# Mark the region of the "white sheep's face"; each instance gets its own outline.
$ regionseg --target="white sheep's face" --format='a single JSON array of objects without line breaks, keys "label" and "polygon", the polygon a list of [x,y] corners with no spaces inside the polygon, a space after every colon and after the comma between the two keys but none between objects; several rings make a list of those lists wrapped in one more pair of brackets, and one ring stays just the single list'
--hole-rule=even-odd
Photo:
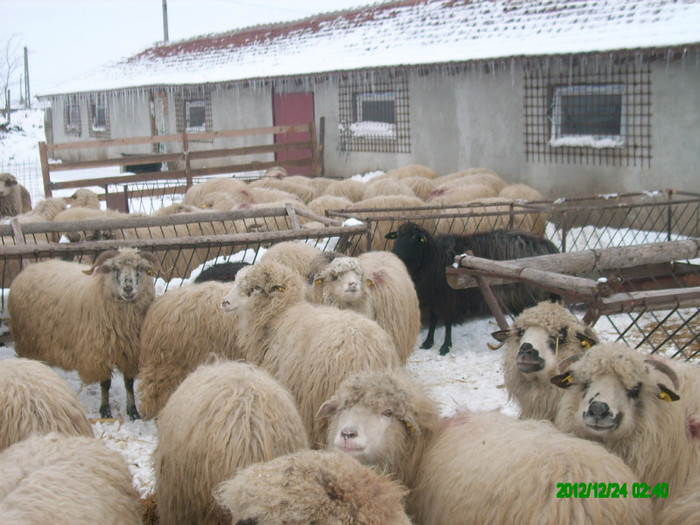
[{"label": "white sheep's face", "polygon": [[517,346],[517,352],[514,357],[517,368],[525,379],[534,380],[542,379],[547,381],[555,370],[559,360],[558,349],[564,339],[560,334],[552,335],[541,326],[532,326],[518,332],[520,336],[518,340],[512,343]]},{"label": "white sheep's face", "polygon": [[360,301],[366,291],[364,287],[363,278],[362,274],[354,270],[350,270],[341,274],[334,273],[327,276],[323,284],[324,288],[323,294],[324,298],[341,305],[347,305],[351,306]]},{"label": "white sheep's face", "polygon": [[146,282],[152,283],[153,279],[154,271],[149,263],[141,258],[137,261],[126,260],[116,261],[113,259],[107,261],[96,269],[97,273],[109,273],[118,296],[123,300],[129,302],[133,301],[138,298]]},{"label": "white sheep's face", "polygon": [[328,432],[328,444],[333,447],[352,456],[363,464],[375,465],[381,463],[382,459],[392,454],[387,449],[389,444],[396,441],[391,436],[398,430],[404,434],[403,424],[393,417],[393,412],[389,409],[378,411],[362,405],[356,405],[337,413],[332,420]]},{"label": "white sheep's face", "polygon": [[637,424],[638,414],[642,407],[641,399],[643,386],[642,382],[628,385],[624,385],[615,374],[605,374],[580,384],[575,392],[580,394],[576,419],[577,433],[583,437],[590,438],[606,442],[622,440],[628,437],[634,431]]}]

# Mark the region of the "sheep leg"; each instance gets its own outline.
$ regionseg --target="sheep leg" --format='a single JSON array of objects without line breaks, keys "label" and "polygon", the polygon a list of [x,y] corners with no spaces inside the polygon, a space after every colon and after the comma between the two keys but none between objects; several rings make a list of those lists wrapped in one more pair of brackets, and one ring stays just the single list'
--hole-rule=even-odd
[{"label": "sheep leg", "polygon": [[127,401],[127,413],[130,417],[132,421],[137,419],[141,419],[136,407],[135,403],[134,388],[134,379],[130,378],[124,377],[124,381],[126,393]]},{"label": "sheep leg", "polygon": [[102,418],[112,418],[111,410],[109,404],[109,392],[111,385],[111,379],[109,379],[104,381],[100,382],[101,390],[101,399],[100,414]]},{"label": "sheep leg", "polygon": [[430,311],[429,326],[427,336],[425,340],[420,347],[422,349],[428,349],[433,347],[434,341],[434,335],[438,320],[437,314],[433,311]]},{"label": "sheep leg", "polygon": [[440,355],[443,356],[450,352],[452,345],[452,337],[451,332],[452,328],[452,324],[446,321],[445,326],[445,336],[443,344],[440,349],[439,352]]}]

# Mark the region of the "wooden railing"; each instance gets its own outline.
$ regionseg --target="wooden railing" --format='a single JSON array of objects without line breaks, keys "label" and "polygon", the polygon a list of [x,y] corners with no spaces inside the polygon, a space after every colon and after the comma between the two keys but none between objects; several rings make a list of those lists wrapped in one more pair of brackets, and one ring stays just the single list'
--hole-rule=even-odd
[{"label": "wooden railing", "polygon": [[[125,185],[156,180],[185,179],[185,185],[168,188],[168,193],[183,193],[200,177],[228,173],[239,173],[262,170],[275,166],[287,168],[306,167],[312,176],[321,175],[321,165],[315,123],[311,121],[303,124],[207,132],[124,138],[50,144],[39,142],[39,148],[45,196],[50,197],[53,191],[59,189],[98,186],[105,187],[105,194],[100,196],[104,200],[108,195],[107,186],[113,184]],[[49,159],[61,152],[88,149],[104,151],[108,148],[173,142],[182,143],[182,152],[130,155],[94,160],[56,163],[50,163]],[[155,171],[130,175],[55,181],[51,181],[51,174],[56,172],[106,167],[161,163],[180,162],[185,168],[169,171]],[[249,136],[273,136],[300,132],[308,133],[308,141],[274,143],[240,147],[210,149],[191,151],[189,142]],[[198,160],[274,153],[284,151],[308,151],[308,156],[299,159],[274,161],[258,161],[199,168],[193,167],[192,162]],[[163,189],[136,190],[133,196],[145,196],[149,194],[162,194]],[[126,198],[132,198],[130,192],[126,191]]]}]

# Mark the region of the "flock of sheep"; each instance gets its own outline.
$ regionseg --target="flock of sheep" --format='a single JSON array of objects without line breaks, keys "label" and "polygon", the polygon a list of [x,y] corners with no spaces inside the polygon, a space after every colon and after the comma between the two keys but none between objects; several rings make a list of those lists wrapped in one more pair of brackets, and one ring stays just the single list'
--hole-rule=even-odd
[{"label": "flock of sheep", "polygon": [[[449,328],[469,317],[486,314],[482,299],[472,290],[447,291],[443,269],[461,249],[498,260],[557,251],[532,228],[527,232],[430,232],[410,221],[385,235],[394,242],[392,251],[367,248],[356,257],[322,250],[300,241],[274,244],[255,264],[224,269],[230,281],[204,281],[155,295],[154,278],[163,268],[152,254],[127,247],[102,253],[91,266],[52,259],[27,266],[11,283],[8,305],[16,358],[1,361],[0,383],[0,522],[202,523],[265,524],[613,523],[691,523],[700,516],[700,378],[697,365],[646,357],[618,343],[604,342],[563,306],[527,287],[504,288],[499,298],[516,315],[510,328],[493,334],[503,345],[505,388],[521,410],[520,419],[493,412],[463,412],[443,418],[425,388],[404,366],[416,346],[423,320],[430,325],[424,348],[432,347],[436,322],[443,321],[447,334],[439,353],[450,351]],[[233,206],[237,195],[258,200],[265,192],[287,202],[291,190],[310,210],[320,198],[331,204],[316,213],[382,198],[404,185],[414,193],[400,198],[424,200],[418,193],[455,205],[467,198],[460,187],[471,187],[470,199],[500,198],[488,183],[498,176],[485,170],[462,174],[439,186],[426,168],[415,166],[389,172],[371,184],[329,181],[321,197],[315,187],[328,181],[281,176],[250,184],[225,178],[192,186],[181,206]],[[155,419],[159,438],[153,457],[156,487],[150,501],[140,502],[125,461],[94,438],[90,422],[75,393],[48,365],[78,371],[82,382],[102,385],[101,418],[112,417],[108,393],[113,369],[124,373],[128,417]],[[557,497],[557,486],[564,484],[601,491],[600,497]],[[627,488],[627,497],[602,497],[602,491],[614,485]],[[640,484],[648,484],[651,498],[641,498]],[[667,498],[650,491],[665,484]]]}]

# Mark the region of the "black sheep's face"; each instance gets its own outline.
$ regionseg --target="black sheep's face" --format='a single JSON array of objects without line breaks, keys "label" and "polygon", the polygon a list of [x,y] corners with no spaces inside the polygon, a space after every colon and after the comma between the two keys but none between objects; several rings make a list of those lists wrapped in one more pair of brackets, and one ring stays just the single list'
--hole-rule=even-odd
[{"label": "black sheep's face", "polygon": [[387,234],[387,238],[394,239],[394,243],[392,252],[402,260],[410,272],[420,269],[428,256],[430,248],[430,238],[428,233],[424,230],[410,223],[401,226],[397,231]]}]

